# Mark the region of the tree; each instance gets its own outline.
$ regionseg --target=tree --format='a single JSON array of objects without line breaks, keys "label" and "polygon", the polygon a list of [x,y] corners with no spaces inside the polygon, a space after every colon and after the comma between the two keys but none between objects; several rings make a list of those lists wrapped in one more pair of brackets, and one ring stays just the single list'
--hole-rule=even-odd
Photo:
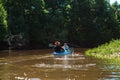
[{"label": "tree", "polygon": [[[79,0],[75,0],[72,2],[72,6],[71,4],[72,8],[70,14],[70,18],[71,20],[69,26],[69,38],[70,42],[73,42],[74,44],[85,45],[90,45],[87,43],[91,43],[90,40],[90,39],[94,39],[92,38],[93,30],[94,26],[91,25],[93,25],[92,20],[92,18],[90,10],[90,5],[88,0],[84,0],[80,1]],[[89,32],[89,36],[88,34]]]},{"label": "tree", "polygon": [[[17,36],[21,35],[23,38],[22,40],[27,45],[31,47],[36,47],[40,48],[45,47],[47,46],[48,42],[56,40],[56,39],[65,42],[67,42],[65,41],[87,47],[92,46],[96,46],[105,42],[109,41],[113,38],[119,38],[120,36],[118,36],[120,33],[120,27],[119,21],[120,17],[119,13],[120,13],[116,8],[120,7],[117,5],[111,7],[109,3],[104,0],[26,0],[22,1],[18,0],[7,0],[7,3],[4,3],[6,10],[7,8],[8,18],[8,30],[9,34],[14,36],[19,35]],[[17,40],[21,42],[21,39]]]},{"label": "tree", "polygon": [[0,49],[6,47],[5,43],[5,39],[7,34],[7,24],[6,17],[7,19],[7,14],[2,3],[2,1],[0,1],[0,45],[1,45]]},{"label": "tree", "polygon": [[46,15],[46,23],[45,27],[47,31],[49,40],[53,41],[57,39],[63,41],[68,41],[68,26],[70,18],[69,17],[69,13],[71,8],[71,4],[72,0],[56,0],[48,1],[50,0],[45,0],[46,5],[46,9],[50,12]]}]

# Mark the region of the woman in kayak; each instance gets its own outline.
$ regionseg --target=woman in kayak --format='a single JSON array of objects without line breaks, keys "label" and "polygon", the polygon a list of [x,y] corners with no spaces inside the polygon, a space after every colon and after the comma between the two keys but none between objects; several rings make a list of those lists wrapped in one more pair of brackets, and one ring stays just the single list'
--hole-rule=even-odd
[{"label": "woman in kayak", "polygon": [[59,41],[55,41],[54,45],[55,44],[54,50],[56,51],[54,52],[64,52],[64,49],[61,47],[61,43]]}]

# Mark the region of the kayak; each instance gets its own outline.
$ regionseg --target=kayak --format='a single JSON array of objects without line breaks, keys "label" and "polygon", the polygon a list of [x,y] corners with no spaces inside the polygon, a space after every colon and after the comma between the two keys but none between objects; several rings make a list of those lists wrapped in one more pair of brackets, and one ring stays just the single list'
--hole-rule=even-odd
[{"label": "kayak", "polygon": [[55,56],[60,55],[67,55],[72,54],[72,51],[70,50],[66,50],[63,52],[53,52],[53,53]]}]

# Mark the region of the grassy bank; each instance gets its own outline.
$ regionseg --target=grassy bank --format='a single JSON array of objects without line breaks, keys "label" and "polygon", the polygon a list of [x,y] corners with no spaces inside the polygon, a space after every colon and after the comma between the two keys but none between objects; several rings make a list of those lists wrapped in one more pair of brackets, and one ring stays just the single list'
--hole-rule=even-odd
[{"label": "grassy bank", "polygon": [[102,59],[110,59],[120,61],[120,40],[113,40],[108,43],[106,43],[95,48],[91,49],[90,49],[85,52],[87,56],[91,56]]}]

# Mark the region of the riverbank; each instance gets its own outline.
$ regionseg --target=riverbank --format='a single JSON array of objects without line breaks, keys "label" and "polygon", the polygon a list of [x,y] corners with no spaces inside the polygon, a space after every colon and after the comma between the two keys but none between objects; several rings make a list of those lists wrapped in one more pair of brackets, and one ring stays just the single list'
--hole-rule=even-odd
[{"label": "riverbank", "polygon": [[108,43],[106,43],[95,48],[90,49],[85,52],[86,55],[88,56],[92,56],[96,58],[105,59],[112,59],[114,61],[120,61],[120,40],[119,39],[117,40],[113,40]]}]

